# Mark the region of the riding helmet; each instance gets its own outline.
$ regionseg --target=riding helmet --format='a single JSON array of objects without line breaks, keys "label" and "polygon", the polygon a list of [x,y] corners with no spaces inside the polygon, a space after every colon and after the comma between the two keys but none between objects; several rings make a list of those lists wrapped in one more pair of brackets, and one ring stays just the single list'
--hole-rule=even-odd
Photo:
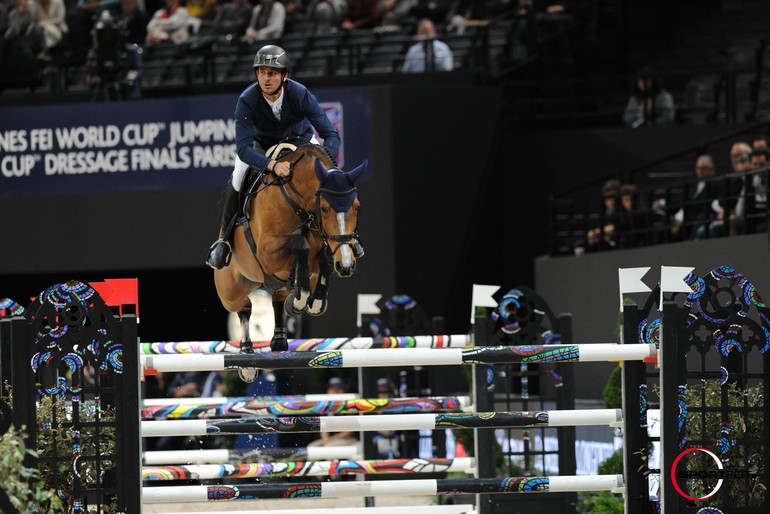
[{"label": "riding helmet", "polygon": [[255,56],[253,68],[256,68],[264,66],[288,72],[290,65],[289,57],[285,50],[278,46],[274,45],[266,45],[258,50]]}]

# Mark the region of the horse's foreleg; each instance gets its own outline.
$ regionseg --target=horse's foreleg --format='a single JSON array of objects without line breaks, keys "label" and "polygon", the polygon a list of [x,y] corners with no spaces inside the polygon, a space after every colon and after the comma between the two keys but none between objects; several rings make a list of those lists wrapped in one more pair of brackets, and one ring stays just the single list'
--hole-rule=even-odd
[{"label": "horse's foreleg", "polygon": [[285,325],[284,310],[284,296],[274,292],[273,299],[273,307],[275,324],[274,333],[270,345],[271,351],[287,351],[288,347],[287,330]]},{"label": "horse's foreleg", "polygon": [[316,316],[322,315],[326,311],[327,305],[328,286],[332,270],[332,259],[323,248],[319,253],[319,274],[317,283],[310,300],[305,310],[311,315]]},{"label": "horse's foreleg", "polygon": [[310,275],[308,259],[310,248],[307,239],[301,235],[293,235],[288,238],[287,247],[295,257],[296,287],[292,297],[290,295],[284,305],[287,316],[297,316],[304,310],[311,295],[310,282]]},{"label": "horse's foreleg", "polygon": [[[239,310],[237,314],[241,325],[241,330],[240,353],[254,353],[252,342],[250,338],[249,328],[251,313],[251,303],[249,302],[248,307]],[[245,382],[253,382],[257,377],[258,373],[258,369],[254,368],[239,368],[238,372],[241,379]]]}]

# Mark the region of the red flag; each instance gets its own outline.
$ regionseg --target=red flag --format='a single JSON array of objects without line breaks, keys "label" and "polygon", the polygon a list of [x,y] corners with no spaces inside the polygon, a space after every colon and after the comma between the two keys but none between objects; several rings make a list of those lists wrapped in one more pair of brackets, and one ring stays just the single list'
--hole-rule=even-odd
[{"label": "red flag", "polygon": [[89,283],[99,294],[108,306],[119,306],[119,315],[123,316],[123,305],[134,305],[137,318],[139,318],[138,291],[138,278],[130,279],[106,279],[102,282],[93,282]]}]

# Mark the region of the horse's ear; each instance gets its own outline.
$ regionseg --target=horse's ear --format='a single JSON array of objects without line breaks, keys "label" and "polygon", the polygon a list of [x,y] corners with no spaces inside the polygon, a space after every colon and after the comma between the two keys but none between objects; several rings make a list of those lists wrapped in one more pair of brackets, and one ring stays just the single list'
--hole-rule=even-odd
[{"label": "horse's ear", "polygon": [[321,159],[315,159],[315,173],[320,183],[324,183],[328,177],[328,171],[324,167],[320,160]]},{"label": "horse's ear", "polygon": [[366,169],[368,165],[368,161],[366,158],[363,163],[354,169],[346,173],[353,184],[360,178],[360,177]]}]

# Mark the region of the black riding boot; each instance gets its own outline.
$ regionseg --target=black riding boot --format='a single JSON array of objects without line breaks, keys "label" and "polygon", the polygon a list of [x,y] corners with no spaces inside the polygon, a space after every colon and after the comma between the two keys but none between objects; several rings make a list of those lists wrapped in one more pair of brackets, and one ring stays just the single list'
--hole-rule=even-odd
[{"label": "black riding boot", "polygon": [[221,269],[229,264],[231,256],[231,247],[229,241],[234,225],[235,218],[238,212],[238,193],[229,182],[222,198],[222,205],[220,235],[216,242],[210,247],[209,254],[206,263],[211,267],[215,269]]}]

